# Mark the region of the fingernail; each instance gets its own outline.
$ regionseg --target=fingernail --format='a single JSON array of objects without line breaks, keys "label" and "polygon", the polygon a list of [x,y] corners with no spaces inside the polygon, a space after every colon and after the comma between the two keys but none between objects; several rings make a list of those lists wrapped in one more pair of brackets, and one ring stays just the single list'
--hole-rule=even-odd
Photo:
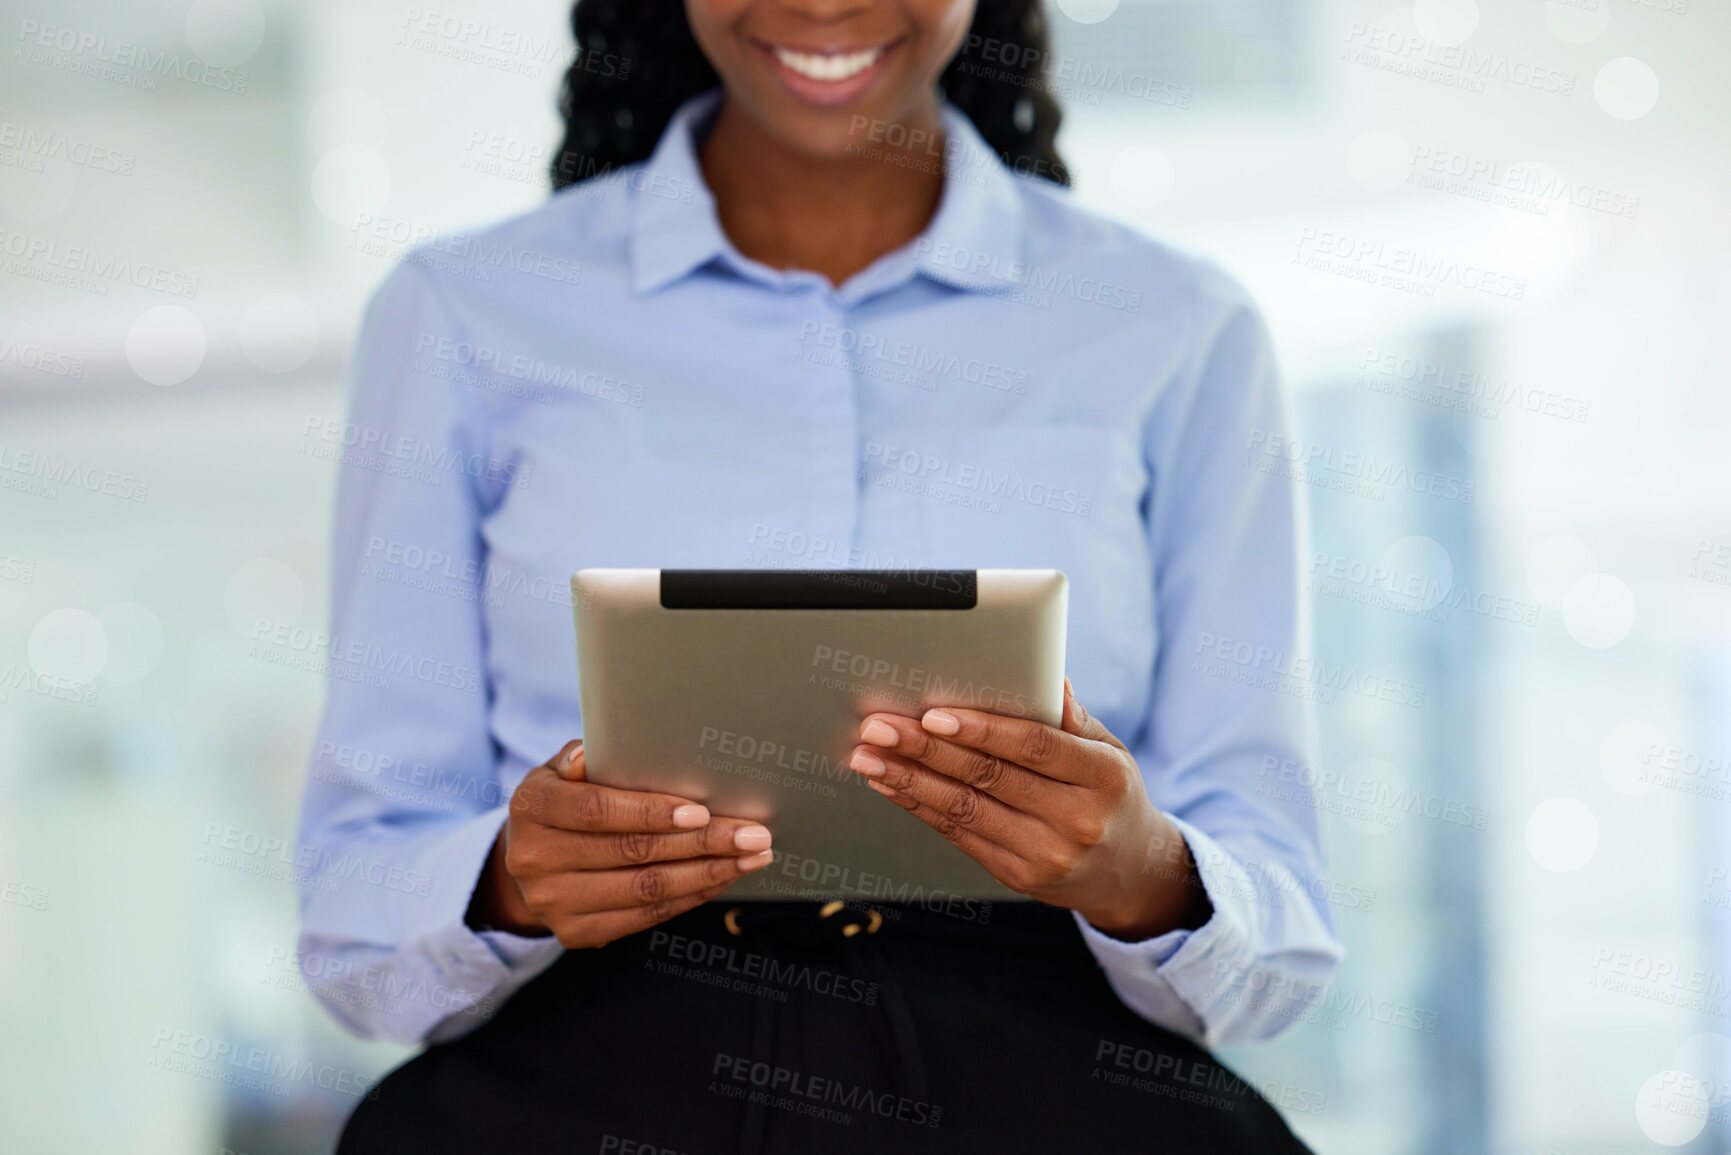
[{"label": "fingernail", "polygon": [[896,791],[882,782],[875,779],[868,779],[866,784],[872,789],[886,797],[895,797]]},{"label": "fingernail", "polygon": [[678,807],[672,812],[673,823],[676,827],[684,829],[693,829],[703,827],[709,822],[710,814],[704,806],[687,804]]},{"label": "fingernail", "polygon": [[887,723],[879,719],[872,719],[862,728],[860,736],[861,740],[877,746],[893,746],[898,738],[897,731]]},{"label": "fingernail", "polygon": [[582,750],[582,743],[579,739],[566,753],[561,764],[561,769],[565,770],[569,770],[574,763],[578,755]]},{"label": "fingernail", "polygon": [[884,762],[869,751],[860,749],[855,751],[850,763],[851,768],[869,777],[881,776],[885,770]]},{"label": "fingernail", "polygon": [[741,828],[735,834],[734,841],[736,848],[743,851],[762,851],[770,847],[772,842],[771,832],[765,827],[758,824]]},{"label": "fingernail", "polygon": [[768,865],[773,859],[773,851],[765,850],[758,853],[736,860],[741,873],[758,870]]},{"label": "fingernail", "polygon": [[953,735],[960,731],[960,721],[956,716],[944,710],[929,710],[922,716],[921,723],[923,728],[931,732],[942,735]]}]

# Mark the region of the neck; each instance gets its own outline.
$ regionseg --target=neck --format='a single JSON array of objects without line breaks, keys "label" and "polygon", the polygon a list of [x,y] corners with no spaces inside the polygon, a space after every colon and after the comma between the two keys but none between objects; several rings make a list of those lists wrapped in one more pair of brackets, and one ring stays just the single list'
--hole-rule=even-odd
[{"label": "neck", "polygon": [[725,233],[742,254],[773,268],[815,270],[837,286],[879,258],[909,243],[922,232],[935,213],[943,188],[944,136],[935,98],[917,115],[874,140],[862,132],[856,152],[840,157],[816,156],[796,150],[772,136],[731,101],[725,101],[700,152],[700,163]]}]

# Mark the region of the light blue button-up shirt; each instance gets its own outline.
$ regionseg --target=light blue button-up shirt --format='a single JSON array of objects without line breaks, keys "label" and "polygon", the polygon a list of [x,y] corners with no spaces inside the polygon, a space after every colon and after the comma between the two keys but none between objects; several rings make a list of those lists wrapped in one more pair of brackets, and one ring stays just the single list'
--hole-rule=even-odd
[{"label": "light blue button-up shirt", "polygon": [[1307,775],[1308,705],[1298,567],[1300,501],[1280,448],[1289,426],[1265,328],[1243,290],[1215,267],[1079,209],[1062,189],[1008,172],[961,114],[946,109],[948,171],[940,207],[924,235],[835,288],[814,272],[774,270],[740,255],[721,229],[694,152],[715,95],[684,107],[648,162],[564,191],[540,207],[481,233],[432,237],[393,270],[368,307],[356,357],[351,414],[307,434],[339,467],[328,705],[313,756],[299,847],[305,870],[299,970],[333,1014],[358,1032],[415,1042],[461,1035],[558,957],[557,942],[467,929],[464,913],[515,784],[582,730],[567,577],[585,566],[755,568],[1058,567],[1071,579],[1068,670],[1080,700],[1130,746],[1153,798],[1186,836],[1214,909],[1204,927],[1126,943],[1077,925],[1121,1000],[1147,1020],[1213,1045],[1270,1036],[1305,1012],[1338,958]]}]

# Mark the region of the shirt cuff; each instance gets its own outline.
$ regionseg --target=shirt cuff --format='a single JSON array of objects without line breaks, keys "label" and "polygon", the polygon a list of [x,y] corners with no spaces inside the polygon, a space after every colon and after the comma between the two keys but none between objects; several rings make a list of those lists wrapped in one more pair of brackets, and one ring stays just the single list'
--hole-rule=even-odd
[{"label": "shirt cuff", "polygon": [[1175,930],[1133,943],[1104,934],[1079,914],[1074,915],[1084,939],[1113,986],[1127,1004],[1157,1024],[1203,1041],[1209,1041],[1206,1014],[1220,989],[1234,982],[1257,937],[1259,921],[1254,885],[1247,868],[1210,837],[1181,819],[1168,816],[1186,841],[1212,908],[1211,917],[1200,928]]},{"label": "shirt cuff", "polygon": [[554,937],[526,937],[501,930],[474,931],[464,921],[479,877],[508,813],[503,806],[477,816],[431,844],[419,857],[415,868],[431,880],[429,894],[411,909],[404,941],[448,981],[452,1012],[427,1034],[428,1042],[443,1042],[467,1033],[488,1019],[506,999],[552,964],[564,950]]}]

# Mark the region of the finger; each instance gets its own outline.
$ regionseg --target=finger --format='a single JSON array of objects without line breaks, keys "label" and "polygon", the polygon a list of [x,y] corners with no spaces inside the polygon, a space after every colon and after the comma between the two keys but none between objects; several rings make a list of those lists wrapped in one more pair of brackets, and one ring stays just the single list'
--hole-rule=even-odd
[{"label": "finger", "polygon": [[1029,814],[1046,813],[1062,804],[1063,784],[996,755],[941,738],[924,729],[918,720],[889,714],[876,714],[866,717],[860,735],[868,744],[857,748],[849,766],[873,778],[873,763],[885,749],[894,752],[968,785]]},{"label": "finger", "polygon": [[640,906],[622,910],[584,913],[557,920],[554,931],[561,945],[573,949],[599,947],[667,921],[717,897],[726,890],[728,883],[651,906]]},{"label": "finger", "polygon": [[921,728],[955,743],[991,754],[1056,780],[1076,784],[1090,784],[1098,779],[1103,770],[1095,761],[1100,745],[1036,721],[964,708],[941,708],[926,711],[920,720]]},{"label": "finger", "polygon": [[[566,783],[583,783],[590,790],[600,790],[608,793],[575,802],[579,824],[569,824],[558,816],[568,816],[571,805],[552,805],[549,815],[546,798],[537,798],[538,817],[548,826],[586,831],[620,831],[624,833],[652,833],[669,829],[701,829],[711,818],[707,808],[688,799],[636,790],[622,791],[589,783],[589,759],[582,738],[572,738],[544,767]],[[642,824],[634,820],[632,807],[642,807]],[[596,824],[583,824],[586,818]],[[621,799],[620,795],[635,795]]]},{"label": "finger", "polygon": [[1103,742],[1122,750],[1126,749],[1121,741],[1105,726],[1086,710],[1075,696],[1070,679],[1066,676],[1064,680],[1064,698],[1061,728],[1066,732],[1088,740]]},{"label": "finger", "polygon": [[[663,833],[702,828],[710,822],[710,813],[704,806],[673,795],[607,787],[584,781],[569,781],[545,766],[530,772],[512,795],[512,809],[527,814],[544,825],[577,832],[635,832]],[[583,760],[578,756],[574,764],[581,765]]]},{"label": "finger", "polygon": [[1000,882],[1014,890],[1025,892],[1026,885],[1031,876],[1030,865],[1009,849],[965,828],[946,815],[875,780],[867,780],[870,787],[936,831],[981,865]]},{"label": "finger", "polygon": [[773,851],[763,851],[752,855],[703,858],[558,876],[558,882],[565,893],[547,904],[568,914],[656,905],[717,886],[728,884],[747,874],[763,869],[773,860]]},{"label": "finger", "polygon": [[658,834],[635,831],[596,833],[553,830],[538,839],[534,856],[538,861],[525,868],[528,873],[593,870],[708,857],[736,856],[768,850],[772,844],[771,831],[761,824],[741,819],[714,817],[706,827],[695,830]]},{"label": "finger", "polygon": [[[896,753],[882,751],[884,774],[872,779],[948,818],[962,828],[1011,850],[1034,843],[1051,835],[1046,823],[985,793]],[[1018,768],[1019,774],[1028,775],[1032,773]]]}]

